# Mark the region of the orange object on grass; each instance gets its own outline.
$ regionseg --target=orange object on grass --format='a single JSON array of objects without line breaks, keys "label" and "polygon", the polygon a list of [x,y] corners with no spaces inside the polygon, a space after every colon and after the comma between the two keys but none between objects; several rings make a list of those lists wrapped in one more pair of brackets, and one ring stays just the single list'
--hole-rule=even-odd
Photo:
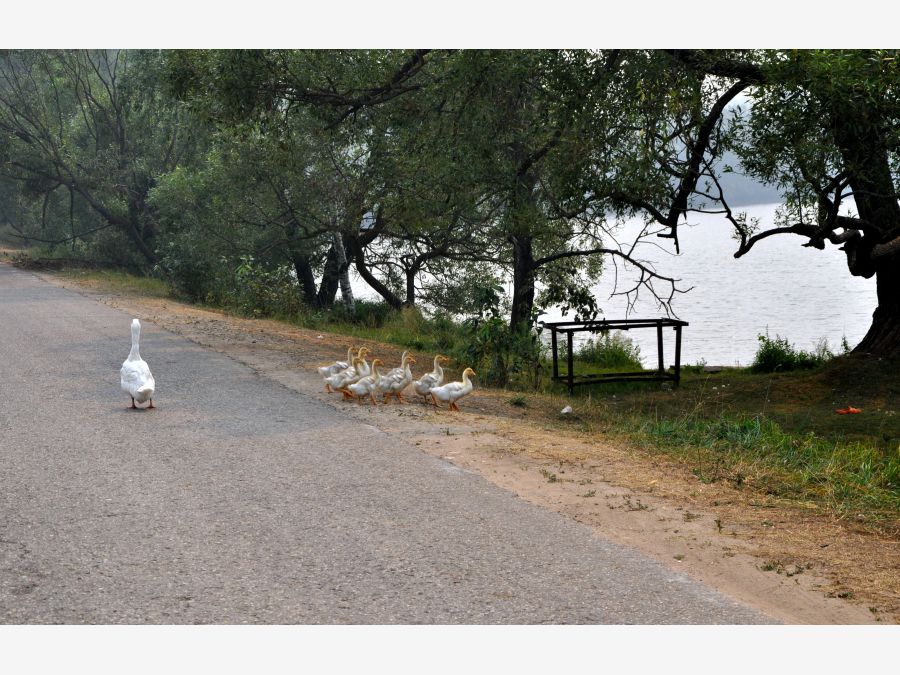
[{"label": "orange object on grass", "polygon": [[841,409],[837,409],[834,411],[838,414],[857,414],[861,413],[861,409],[856,408],[851,406],[847,406],[849,407]]}]

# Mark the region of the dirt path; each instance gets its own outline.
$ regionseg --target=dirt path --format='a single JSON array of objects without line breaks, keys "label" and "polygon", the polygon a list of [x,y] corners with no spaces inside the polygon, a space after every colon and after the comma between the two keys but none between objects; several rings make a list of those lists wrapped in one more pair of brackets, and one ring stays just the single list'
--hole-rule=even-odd
[{"label": "dirt path", "polygon": [[[290,327],[273,321],[242,319],[168,300],[120,295],[54,275],[40,275],[52,283],[71,288],[232,357],[284,385],[330,402],[354,419],[416,444],[424,451],[478,473],[525,499],[592,527],[597,535],[635,548],[670,566],[787,622],[808,624],[896,622],[900,617],[900,542],[880,538],[853,522],[834,520],[814,509],[787,505],[726,485],[700,483],[689,471],[660,455],[633,448],[598,429],[586,431],[555,413],[567,403],[566,398],[530,397],[528,408],[511,407],[509,392],[477,390],[462,403],[463,412],[454,414],[418,403],[378,406],[348,404],[325,392],[314,367],[344,356],[348,346],[366,344],[389,366],[400,360],[398,348],[326,333]],[[431,355],[417,354],[416,374],[429,368]]]}]

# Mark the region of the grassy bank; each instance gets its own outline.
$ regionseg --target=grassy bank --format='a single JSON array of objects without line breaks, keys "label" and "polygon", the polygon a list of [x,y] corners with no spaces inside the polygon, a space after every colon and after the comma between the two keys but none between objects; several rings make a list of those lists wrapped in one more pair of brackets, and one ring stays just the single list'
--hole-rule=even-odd
[{"label": "grassy bank", "polygon": [[[667,391],[648,385],[609,385],[580,391],[575,398],[585,404],[584,423],[596,429],[617,432],[645,450],[675,456],[703,482],[727,481],[737,488],[756,491],[762,499],[784,499],[896,532],[900,523],[900,395],[899,365],[851,357],[842,357],[814,371],[774,374],[756,374],[736,369],[713,374],[687,373],[679,390]],[[839,415],[835,410],[851,405],[861,410],[861,414]]]},{"label": "grassy bank", "polygon": [[[773,500],[793,503],[883,531],[900,533],[900,364],[847,356],[826,361],[811,370],[772,374],[732,368],[709,374],[698,367],[686,367],[679,389],[662,388],[659,383],[613,383],[579,388],[569,401],[577,411],[573,418],[561,419],[558,413],[563,388],[548,380],[549,364],[538,362],[539,378],[527,373],[511,380],[509,404],[534,419],[560,428],[575,426],[578,430],[617,439],[646,453],[660,453],[675,459],[704,483],[723,482],[752,493],[762,508]],[[376,303],[359,303],[356,315],[349,316],[341,310],[279,317],[293,325],[386,343],[428,355],[441,352],[454,358],[456,371],[471,363],[473,333],[445,319],[427,320],[415,311],[393,312]],[[171,298],[171,291],[164,281],[105,271],[71,270],[60,272],[72,280],[112,293]],[[597,350],[596,345],[576,359],[576,369],[627,367],[628,347],[616,344],[612,360],[602,363],[611,350]],[[839,415],[834,410],[851,406],[863,411],[859,414]],[[248,312],[233,307],[224,310],[247,317]]]}]

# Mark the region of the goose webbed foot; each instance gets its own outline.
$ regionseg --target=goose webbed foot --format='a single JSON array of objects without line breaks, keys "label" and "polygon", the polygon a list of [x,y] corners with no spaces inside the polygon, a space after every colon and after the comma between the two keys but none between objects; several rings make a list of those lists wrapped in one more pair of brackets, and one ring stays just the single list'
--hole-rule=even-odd
[{"label": "goose webbed foot", "polygon": [[126,409],[138,409],[138,408],[133,397],[131,397],[131,406],[130,406]]},{"label": "goose webbed foot", "polygon": [[152,398],[151,400],[150,398],[150,403],[148,407],[148,409],[152,409],[156,408],[153,404]]}]

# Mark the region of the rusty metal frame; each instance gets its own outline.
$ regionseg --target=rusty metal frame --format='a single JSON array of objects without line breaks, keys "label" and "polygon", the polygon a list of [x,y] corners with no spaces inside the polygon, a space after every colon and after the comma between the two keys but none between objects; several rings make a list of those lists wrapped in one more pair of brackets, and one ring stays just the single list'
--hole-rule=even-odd
[{"label": "rusty metal frame", "polygon": [[[677,387],[680,382],[682,329],[690,323],[670,318],[657,318],[655,319],[612,319],[588,321],[541,322],[542,326],[550,329],[553,366],[552,380],[565,383],[571,395],[575,385],[623,381],[673,381]],[[599,373],[575,375],[573,371],[574,358],[573,335],[577,332],[597,333],[612,330],[629,330],[639,328],[655,328],[657,332],[658,360],[656,370],[615,373]],[[672,328],[675,332],[675,355],[674,374],[669,374],[664,364],[663,335],[663,328]],[[558,335],[565,335],[567,350],[567,372],[563,376],[559,374]]]}]

